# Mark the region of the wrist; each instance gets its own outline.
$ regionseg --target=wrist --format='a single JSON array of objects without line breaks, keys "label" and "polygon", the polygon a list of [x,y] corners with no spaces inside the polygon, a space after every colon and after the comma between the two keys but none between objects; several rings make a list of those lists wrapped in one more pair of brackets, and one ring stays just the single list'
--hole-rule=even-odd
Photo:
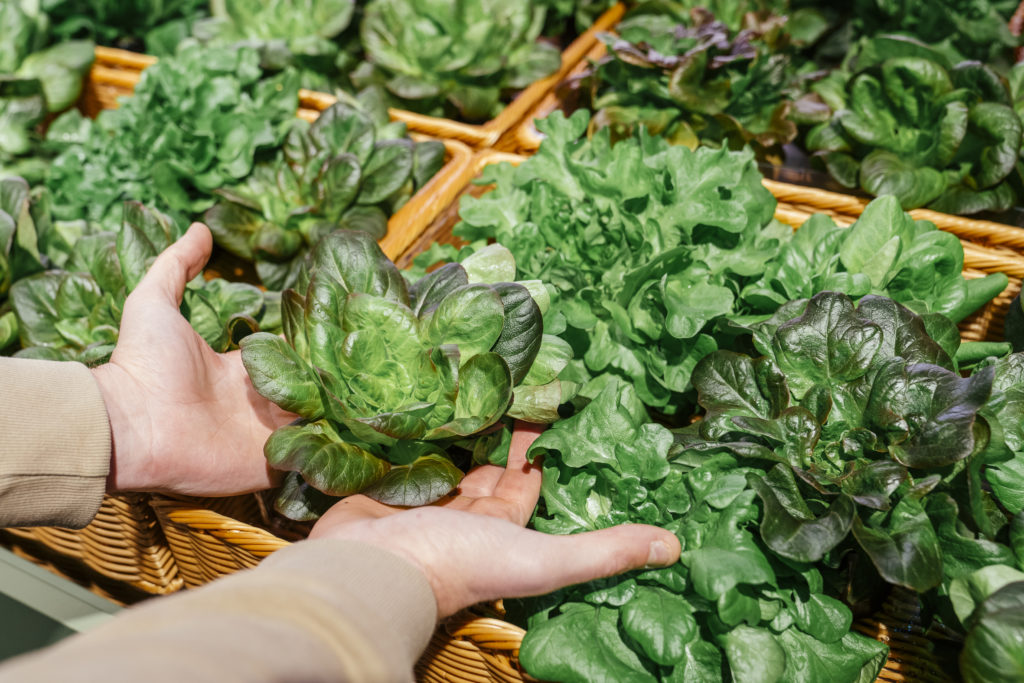
[{"label": "wrist", "polygon": [[144,402],[131,377],[120,367],[112,363],[108,363],[91,370],[105,404],[111,433],[111,463],[106,487],[108,493],[146,490],[152,488],[151,465],[148,440],[145,435],[150,431],[150,418],[143,408]]}]

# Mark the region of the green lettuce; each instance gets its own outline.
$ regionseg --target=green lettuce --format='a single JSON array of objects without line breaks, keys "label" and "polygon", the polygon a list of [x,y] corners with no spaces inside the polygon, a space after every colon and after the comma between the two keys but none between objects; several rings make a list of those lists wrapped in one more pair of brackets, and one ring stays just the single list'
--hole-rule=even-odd
[{"label": "green lettuce", "polygon": [[[242,340],[242,359],[258,393],[301,417],[296,423],[273,432],[264,449],[270,465],[290,473],[277,501],[277,510],[294,519],[315,519],[337,497],[360,492],[386,503],[406,506],[433,503],[454,489],[463,475],[444,450],[491,427],[511,409],[518,416],[543,420],[545,400],[548,420],[557,418],[556,407],[564,401],[560,382],[542,368],[533,368],[543,346],[542,310],[527,287],[544,291],[537,283],[514,283],[515,263],[508,251],[495,244],[461,264],[448,264],[410,284],[380,250],[373,237],[363,231],[339,230],[324,237],[312,251],[311,263],[301,282],[305,296],[290,288],[281,295],[284,338],[259,332]],[[530,405],[511,408],[524,400]]]},{"label": "green lettuce", "polygon": [[[92,366],[107,361],[116,344],[125,300],[145,274],[153,259],[184,232],[166,216],[135,202],[127,202],[123,207],[123,224],[117,232],[84,232],[74,236],[69,256],[61,268],[55,268],[20,279],[11,286],[10,297],[18,328],[22,348],[15,356],[56,360],[76,360]],[[252,285],[197,278],[186,287],[181,311],[196,331],[217,351],[226,351],[240,338],[261,326],[275,329],[278,303],[274,295],[264,293]]]},{"label": "green lettuce", "polygon": [[72,110],[55,121],[48,134],[49,143],[61,149],[45,182],[53,194],[55,215],[62,220],[84,219],[114,233],[120,225],[123,201],[136,200],[171,214],[179,222],[214,205],[213,191],[249,176],[260,153],[278,147],[295,119],[298,87],[295,73],[288,70],[270,79],[262,79],[258,53],[250,48],[228,49],[202,49],[193,45],[145,70],[132,96],[122,100],[118,109],[103,111],[93,122]]},{"label": "green lettuce", "polygon": [[598,680],[635,681],[750,680],[771,681],[872,680],[886,659],[887,646],[850,631],[853,616],[846,606],[826,592],[821,572],[809,563],[777,561],[755,534],[761,514],[752,481],[757,471],[727,454],[705,456],[677,447],[669,430],[650,421],[642,403],[628,384],[611,379],[591,403],[574,416],[553,425],[530,447],[529,458],[544,457],[541,499],[531,525],[546,533],[567,534],[600,529],[627,522],[654,524],[675,532],[684,548],[679,562],[671,567],[639,571],[569,587],[549,595],[506,604],[527,626],[519,657],[528,673],[541,679],[583,683]]},{"label": "green lettuce", "polygon": [[906,38],[887,36],[863,43],[849,62],[849,78],[841,91],[832,85],[831,95],[842,103],[831,120],[809,131],[806,146],[821,158],[832,177],[847,187],[858,187],[871,195],[894,194],[905,209],[925,206],[948,213],[974,213],[987,210],[1006,210],[1017,200],[1016,169],[1024,126],[1012,107],[1008,88],[990,68],[966,61],[954,65],[930,47]]},{"label": "green lettuce", "polygon": [[432,115],[454,114],[468,121],[484,121],[499,114],[508,94],[556,71],[560,65],[559,50],[552,45],[537,41],[545,22],[545,8],[541,3],[528,0],[510,3],[499,0],[481,0],[477,2],[396,0],[371,0],[366,6],[360,29],[367,60],[351,78],[359,88],[375,85],[383,87],[399,106]]},{"label": "green lettuce", "polygon": [[379,239],[386,233],[388,217],[435,174],[444,162],[444,147],[439,141],[414,142],[405,135],[404,123],[378,127],[360,110],[338,102],[323,112],[312,125],[297,119],[273,160],[257,163],[243,183],[214,190],[220,201],[204,213],[204,221],[209,225],[218,243],[242,258],[255,261],[258,275],[266,286],[279,291],[294,286],[309,250],[326,234],[338,228],[361,229]]}]

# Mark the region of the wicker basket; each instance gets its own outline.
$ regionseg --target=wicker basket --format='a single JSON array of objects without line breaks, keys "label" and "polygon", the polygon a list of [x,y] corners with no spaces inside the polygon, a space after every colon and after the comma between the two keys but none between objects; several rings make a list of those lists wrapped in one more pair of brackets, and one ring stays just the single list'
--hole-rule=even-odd
[{"label": "wicker basket", "polygon": [[[95,519],[83,529],[77,530],[53,527],[7,528],[4,533],[14,538],[34,542],[58,554],[79,562],[105,578],[124,583],[147,594],[164,594],[176,591],[184,586],[172,553],[165,541],[163,533],[152,510],[148,505],[148,496],[140,494],[105,495]],[[31,542],[22,548],[24,553],[32,554]]]},{"label": "wicker basket", "polygon": [[[155,498],[152,503],[174,553],[187,587],[194,587],[243,568],[255,566],[261,559],[289,542],[260,527],[262,519],[253,507],[246,516],[233,518],[188,502]],[[452,617],[439,626],[416,668],[417,679],[430,682],[453,681],[467,683],[489,682],[514,683],[533,680],[518,667],[517,653],[525,632],[482,607]],[[995,300],[961,324],[961,335],[966,341],[1000,337],[1003,318],[1024,277],[1024,231],[994,223],[966,219],[929,212],[914,212],[914,217],[931,219],[941,228],[957,235],[965,246],[965,276],[979,277],[989,272],[1004,272],[1011,276],[1008,288]],[[955,634],[925,632],[920,623],[916,598],[907,591],[894,591],[876,615],[856,622],[855,629],[889,644],[892,652],[878,680],[885,683],[912,680],[939,683],[951,680],[935,658],[937,637],[955,642]],[[848,225],[860,214],[865,203],[846,196],[769,181],[764,183],[779,200],[775,218],[797,228],[814,212],[829,212],[839,224]],[[454,201],[433,221],[398,262],[406,262],[433,242],[456,243],[451,232],[457,220],[458,201]],[[471,166],[475,176],[487,165],[502,162],[519,163],[527,157],[496,151],[483,151],[476,155]],[[460,193],[482,193],[487,188],[466,183]]]}]

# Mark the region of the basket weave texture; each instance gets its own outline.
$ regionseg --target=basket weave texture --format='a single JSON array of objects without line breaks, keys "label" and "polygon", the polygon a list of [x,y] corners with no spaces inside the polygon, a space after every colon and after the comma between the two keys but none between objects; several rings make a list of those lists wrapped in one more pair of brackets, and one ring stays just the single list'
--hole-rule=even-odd
[{"label": "basket weave texture", "polygon": [[[175,592],[184,586],[172,553],[165,540],[155,515],[148,504],[148,496],[141,494],[106,495],[94,520],[85,528],[78,530],[53,527],[8,528],[3,531],[16,539],[27,540],[81,563],[103,577],[127,584],[133,588],[149,594],[163,594]],[[23,545],[22,552],[32,554],[33,544]]]},{"label": "basket weave texture", "polygon": [[[248,517],[230,517],[189,503],[156,498],[152,502],[187,586],[192,587],[252,565],[288,542],[259,527],[260,516],[251,511]],[[534,680],[519,668],[517,654],[525,631],[500,619],[500,614],[483,605],[446,620],[439,626],[415,670],[418,680],[429,682],[455,681],[462,683],[515,683]],[[932,220],[939,228],[957,235],[965,246],[965,277],[980,277],[989,272],[1007,272],[1011,281],[1005,291],[959,326],[963,340],[1001,339],[1003,320],[1011,300],[1020,291],[1024,268],[1024,231],[1004,225],[924,211],[911,212],[915,218]],[[941,683],[952,680],[935,655],[940,648],[955,644],[955,634],[926,632],[920,622],[918,601],[912,592],[895,589],[877,613],[854,623],[854,629],[889,644],[891,653],[877,681],[884,683],[911,681]],[[850,225],[862,211],[867,202],[844,195],[766,180],[765,185],[779,201],[775,218],[797,229],[814,212],[830,213],[839,225]],[[458,201],[453,202],[441,212],[397,262],[403,266],[432,242],[457,243],[451,231],[457,221]],[[471,169],[475,177],[488,164],[504,162],[519,163],[527,157],[497,151],[483,151],[475,155]],[[481,193],[487,189],[467,183],[458,194]]]}]

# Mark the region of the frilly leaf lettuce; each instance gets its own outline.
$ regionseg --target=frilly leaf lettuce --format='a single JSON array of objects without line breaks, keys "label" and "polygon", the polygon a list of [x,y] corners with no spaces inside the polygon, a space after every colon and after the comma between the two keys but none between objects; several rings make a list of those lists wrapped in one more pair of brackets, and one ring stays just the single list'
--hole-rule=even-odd
[{"label": "frilly leaf lettuce", "polygon": [[675,531],[684,549],[679,563],[669,568],[641,571],[566,588],[550,595],[506,604],[528,627],[519,656],[527,672],[542,679],[566,681],[619,680],[653,681],[700,680],[866,680],[877,674],[888,650],[882,644],[849,631],[853,616],[842,603],[824,594],[821,574],[809,564],[777,562],[759,541],[753,528],[762,516],[750,483],[758,471],[725,454],[700,455],[673,444],[670,431],[650,421],[632,386],[611,378],[594,400],[573,417],[556,423],[535,441],[527,457],[544,456],[541,501],[531,525],[548,533],[569,534],[631,522],[655,524]]},{"label": "frilly leaf lettuce", "polygon": [[689,374],[698,359],[717,347],[707,330],[733,309],[738,282],[763,272],[764,264],[792,231],[771,224],[773,198],[762,186],[751,153],[674,147],[644,131],[613,146],[606,130],[582,140],[588,121],[585,111],[566,119],[559,114],[537,124],[548,135],[539,152],[517,168],[504,165],[488,167],[482,182],[495,182],[496,188],[477,199],[464,200],[455,234],[475,244],[460,255],[462,260],[480,248],[486,238],[494,238],[514,253],[519,278],[547,281],[552,301],[544,319],[548,330],[568,341],[577,359],[562,379],[585,383],[593,373],[609,371],[631,379],[647,404],[669,412],[681,407],[674,398],[689,389]]},{"label": "frilly leaf lettuce", "polygon": [[297,106],[298,85],[294,73],[289,71],[263,81],[257,53],[250,48],[202,50],[192,45],[172,58],[163,59],[144,71],[132,97],[124,99],[119,109],[105,110],[92,122],[73,111],[63,115],[50,127],[49,142],[62,150],[54,161],[46,184],[53,194],[55,217],[65,220],[86,219],[105,230],[116,231],[120,224],[122,202],[136,200],[183,220],[213,205],[213,191],[236,182],[252,173],[257,153],[278,146],[292,124]]},{"label": "frilly leaf lettuce", "polygon": [[[360,492],[387,503],[406,506],[433,503],[457,486],[462,474],[443,449],[458,444],[472,452],[476,447],[472,440],[521,402],[515,392],[523,391],[528,403],[516,411],[517,417],[557,420],[557,406],[567,398],[556,374],[568,362],[563,345],[542,339],[542,314],[526,288],[514,282],[491,281],[490,275],[516,272],[511,253],[495,245],[467,268],[451,263],[409,283],[382,252],[371,236],[361,231],[335,230],[312,249],[305,296],[290,288],[282,294],[282,323],[285,339],[261,332],[242,339],[242,359],[258,392],[301,418],[293,425],[276,430],[266,445],[266,456],[273,467],[298,473],[278,499],[278,510],[287,515],[314,516],[319,498],[302,484],[333,497]],[[545,360],[532,370],[539,355]]]}]

